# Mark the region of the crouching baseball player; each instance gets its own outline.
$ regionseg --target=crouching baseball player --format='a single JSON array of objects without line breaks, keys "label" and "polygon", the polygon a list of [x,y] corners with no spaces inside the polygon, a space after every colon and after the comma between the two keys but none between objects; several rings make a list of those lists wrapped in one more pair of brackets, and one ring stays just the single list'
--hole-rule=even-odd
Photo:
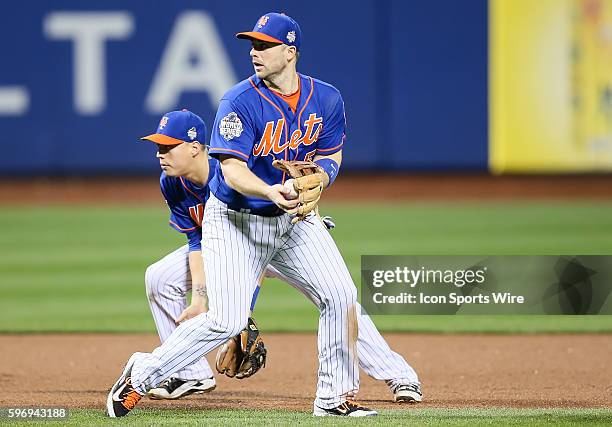
[{"label": "crouching baseball player", "polygon": [[[206,292],[204,268],[201,253],[201,227],[205,203],[209,196],[208,182],[211,169],[205,144],[206,128],[201,118],[187,110],[170,112],[164,115],[159,124],[157,133],[142,138],[156,143],[158,150],[157,154],[162,172],[160,179],[160,188],[170,210],[169,225],[187,236],[187,243],[147,268],[145,275],[145,281],[148,300],[161,342],[165,341],[181,322],[192,318],[208,310],[208,298]],[[262,341],[257,339],[259,333],[253,319],[250,319],[250,329],[242,332],[247,340],[250,334],[257,345],[243,346],[239,337],[235,337],[234,347],[231,342],[220,350],[217,360],[217,370],[231,377],[245,378],[257,372],[265,363],[266,351]],[[216,386],[212,370],[204,357],[174,374],[147,394],[153,399],[176,399],[192,394],[198,394],[212,391]],[[187,306],[186,293],[192,291],[191,305]],[[256,289],[252,302],[254,306],[259,288]]]}]

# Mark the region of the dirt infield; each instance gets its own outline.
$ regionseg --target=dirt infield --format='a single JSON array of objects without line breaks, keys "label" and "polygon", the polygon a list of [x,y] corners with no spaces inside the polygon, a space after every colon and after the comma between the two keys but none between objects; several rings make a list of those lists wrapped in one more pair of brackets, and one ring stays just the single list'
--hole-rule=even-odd
[{"label": "dirt infield", "polygon": [[[422,407],[527,407],[550,408],[579,407],[612,407],[612,371],[609,366],[612,349],[612,335],[439,335],[385,334],[392,348],[402,354],[420,374],[426,399]],[[104,408],[106,391],[115,380],[127,358],[133,351],[149,351],[159,343],[156,335],[67,334],[63,335],[0,335],[0,381],[8,392],[0,395],[0,406],[64,406],[72,408]],[[145,399],[139,407],[195,408],[199,409],[240,408],[310,410],[316,386],[316,336],[312,334],[269,334],[265,336],[269,351],[268,366],[251,379],[241,381],[217,376],[218,388],[210,394],[190,397],[174,402],[159,402]],[[375,408],[397,408],[385,384],[362,375],[362,384],[358,399]]]},{"label": "dirt infield", "polygon": [[[366,201],[462,200],[555,199],[579,199],[612,200],[612,175],[525,176],[505,176],[499,177],[482,174],[440,174],[436,175],[424,174],[347,174],[341,176],[326,193],[325,201]],[[122,203],[132,205],[147,203],[160,203],[161,199],[157,177],[123,179],[110,177],[103,179],[54,179],[0,180],[0,204],[44,204],[67,205]]]}]

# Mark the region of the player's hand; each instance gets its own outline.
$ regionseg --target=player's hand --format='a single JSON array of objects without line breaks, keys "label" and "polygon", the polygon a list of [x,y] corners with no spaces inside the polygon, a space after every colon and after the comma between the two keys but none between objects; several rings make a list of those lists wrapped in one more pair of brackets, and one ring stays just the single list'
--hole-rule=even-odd
[{"label": "player's hand", "polygon": [[208,311],[207,307],[204,305],[196,304],[192,304],[186,308],[181,314],[176,321],[177,325],[183,322],[199,315]]},{"label": "player's hand", "polygon": [[297,208],[299,203],[299,199],[288,199],[291,193],[290,189],[280,184],[274,184],[276,185],[269,186],[267,190],[266,196],[280,208],[288,213],[293,214],[297,212]]}]

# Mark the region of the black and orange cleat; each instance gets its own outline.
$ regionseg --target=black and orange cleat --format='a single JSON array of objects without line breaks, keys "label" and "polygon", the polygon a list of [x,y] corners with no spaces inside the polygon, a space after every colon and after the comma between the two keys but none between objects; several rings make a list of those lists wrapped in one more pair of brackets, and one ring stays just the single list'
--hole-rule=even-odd
[{"label": "black and orange cleat", "polygon": [[122,417],[128,414],[142,398],[143,396],[134,389],[131,382],[131,371],[133,363],[132,357],[130,358],[120,377],[110,390],[107,399],[107,415],[110,417]]}]

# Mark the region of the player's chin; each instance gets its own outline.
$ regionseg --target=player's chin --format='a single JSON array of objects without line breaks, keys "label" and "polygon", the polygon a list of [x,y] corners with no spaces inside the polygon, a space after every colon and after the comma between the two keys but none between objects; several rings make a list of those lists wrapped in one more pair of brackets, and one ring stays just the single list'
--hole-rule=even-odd
[{"label": "player's chin", "polygon": [[164,173],[168,176],[178,176],[178,175],[175,170],[171,167],[167,166],[162,166],[161,168]]},{"label": "player's chin", "polygon": [[264,79],[268,76],[269,72],[268,74],[263,67],[254,67],[255,75],[260,79]]}]

